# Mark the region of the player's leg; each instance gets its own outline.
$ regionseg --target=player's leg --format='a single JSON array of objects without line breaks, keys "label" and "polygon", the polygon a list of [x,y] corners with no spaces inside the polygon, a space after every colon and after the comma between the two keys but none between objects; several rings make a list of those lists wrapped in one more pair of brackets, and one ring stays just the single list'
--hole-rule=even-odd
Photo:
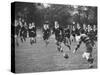
[{"label": "player's leg", "polygon": [[61,45],[61,42],[58,42],[57,46],[57,50],[60,52],[63,52],[63,49]]},{"label": "player's leg", "polygon": [[64,44],[66,46],[70,49],[68,50],[71,50],[70,43],[68,41],[70,40],[66,37],[64,41],[65,41]]},{"label": "player's leg", "polygon": [[77,45],[73,52],[74,53],[77,51],[80,46],[82,42],[81,40],[80,40]]},{"label": "player's leg", "polygon": [[93,48],[91,44],[92,43],[88,43],[87,45],[86,43],[87,51],[85,56],[87,61],[89,65],[89,68],[92,68],[93,67],[93,63],[94,59],[92,56],[92,52]]},{"label": "player's leg", "polygon": [[21,31],[20,33],[20,39],[23,44],[23,35]]},{"label": "player's leg", "polygon": [[27,33],[24,33],[23,36],[23,40],[26,41],[27,35]]},{"label": "player's leg", "polygon": [[94,58],[93,58],[91,53],[90,53],[87,60],[89,65],[89,68],[92,68],[93,66],[93,64]]}]

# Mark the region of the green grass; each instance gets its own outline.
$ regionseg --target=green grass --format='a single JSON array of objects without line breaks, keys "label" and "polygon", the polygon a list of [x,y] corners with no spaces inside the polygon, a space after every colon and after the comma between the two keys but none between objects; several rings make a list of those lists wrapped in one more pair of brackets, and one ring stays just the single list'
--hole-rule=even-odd
[{"label": "green grass", "polygon": [[[67,59],[64,58],[62,53],[61,53],[56,50],[56,46],[54,42],[55,40],[51,38],[50,41],[50,42],[46,48],[44,41],[40,38],[41,39],[38,39],[36,44],[30,45],[29,40],[28,38],[27,41],[23,43],[22,44],[19,40],[20,46],[15,48],[15,63],[16,61],[15,65],[16,63],[15,68],[17,73],[22,73],[33,72],[37,72],[52,71],[70,70],[86,69],[88,69],[88,64],[86,60],[82,58],[82,55],[85,50],[85,46],[86,45],[82,44],[78,51],[74,54],[72,53],[74,52],[72,52],[75,47],[75,43],[72,44],[71,47],[72,50],[70,52],[68,48],[64,46],[64,52],[67,52],[69,56],[69,58]],[[94,63],[93,62],[94,66],[93,68],[97,68],[97,50],[96,47],[93,51]]]}]

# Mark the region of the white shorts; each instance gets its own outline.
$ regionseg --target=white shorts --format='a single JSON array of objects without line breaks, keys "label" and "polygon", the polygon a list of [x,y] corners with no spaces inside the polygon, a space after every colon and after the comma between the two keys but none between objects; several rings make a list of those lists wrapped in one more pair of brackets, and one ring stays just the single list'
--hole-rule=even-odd
[{"label": "white shorts", "polygon": [[79,41],[81,37],[82,36],[77,36],[75,37],[77,42],[78,41]]},{"label": "white shorts", "polygon": [[70,39],[72,40],[74,38],[71,34]]},{"label": "white shorts", "polygon": [[84,52],[82,56],[82,58],[86,58],[88,60],[90,57],[90,53],[88,52]]}]

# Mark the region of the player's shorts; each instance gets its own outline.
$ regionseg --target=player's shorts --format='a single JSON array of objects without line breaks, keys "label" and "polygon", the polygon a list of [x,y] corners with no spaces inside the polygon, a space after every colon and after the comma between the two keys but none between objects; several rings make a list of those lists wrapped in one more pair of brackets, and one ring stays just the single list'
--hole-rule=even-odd
[{"label": "player's shorts", "polygon": [[88,52],[84,52],[82,56],[82,58],[84,58],[88,60],[89,59],[91,54]]},{"label": "player's shorts", "polygon": [[36,33],[34,33],[30,32],[29,35],[29,37],[36,37]]},{"label": "player's shorts", "polygon": [[80,40],[81,36],[76,36],[75,38],[77,42]]},{"label": "player's shorts", "polygon": [[34,38],[29,38],[32,40],[34,40]]},{"label": "player's shorts", "polygon": [[71,41],[74,37],[72,34],[70,37]]}]

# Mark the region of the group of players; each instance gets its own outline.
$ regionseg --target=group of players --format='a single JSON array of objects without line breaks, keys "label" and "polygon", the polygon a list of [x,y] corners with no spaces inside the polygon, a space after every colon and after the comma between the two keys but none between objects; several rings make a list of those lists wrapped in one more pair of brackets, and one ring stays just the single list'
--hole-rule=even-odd
[{"label": "group of players", "polygon": [[[14,25],[15,29],[14,27],[15,31],[15,36],[14,34],[15,38],[15,42],[17,46],[19,46],[18,39],[18,37],[20,37],[22,44],[25,40],[26,42],[26,39],[29,35],[30,41],[31,46],[33,43],[36,43],[36,27],[34,22],[32,22],[27,25],[27,21],[26,23],[25,20],[20,18],[17,20],[15,20]],[[27,35],[28,35],[28,36],[27,37]]]},{"label": "group of players", "polygon": [[[51,35],[55,35],[56,44],[57,48],[58,51],[63,53],[64,58],[68,59],[66,58],[68,58],[68,54],[64,52],[63,51],[62,43],[71,50],[71,46],[72,42],[77,42],[77,44],[74,50],[73,51],[74,54],[79,48],[82,42],[83,43],[84,43],[86,47],[86,52],[85,50],[82,56],[83,58],[87,58],[86,59],[89,64],[89,67],[94,67],[92,66],[94,59],[92,55],[93,48],[95,45],[96,40],[97,42],[97,29],[96,25],[91,25],[93,26],[84,24],[83,23],[82,28],[79,23],[72,22],[74,23],[71,25],[67,25],[66,27],[62,27],[59,23],[60,22],[56,21],[54,22],[54,26],[51,30],[49,23],[47,22],[43,24],[42,32],[43,34],[43,40],[45,41],[46,45],[46,47],[49,43],[50,42],[49,39]],[[27,35],[28,34],[30,41],[31,46],[32,44],[36,43],[37,31],[36,27],[34,22],[32,22],[28,24],[24,21],[25,20],[20,18],[17,20],[15,20],[15,39],[17,46],[19,45],[18,41],[17,37],[18,38],[19,35],[20,37],[22,42],[25,41],[26,41]]]}]

